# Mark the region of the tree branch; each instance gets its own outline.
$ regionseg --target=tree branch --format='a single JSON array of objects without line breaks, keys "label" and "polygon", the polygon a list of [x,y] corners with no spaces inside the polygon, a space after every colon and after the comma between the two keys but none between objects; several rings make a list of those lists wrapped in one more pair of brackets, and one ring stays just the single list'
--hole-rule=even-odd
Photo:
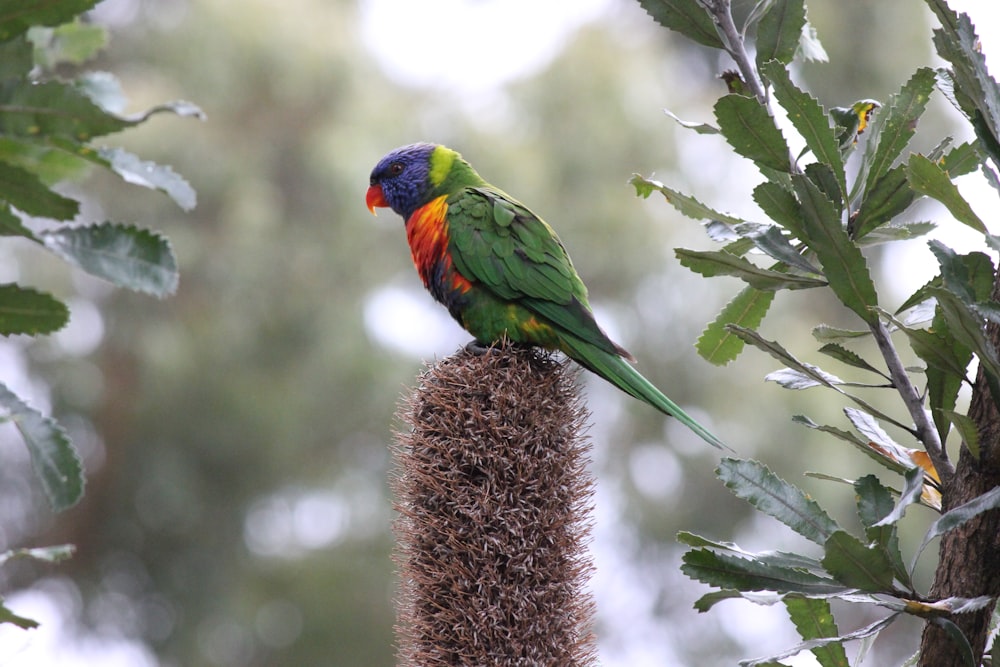
[{"label": "tree branch", "polygon": [[757,74],[756,66],[750,57],[745,47],[745,42],[734,22],[731,10],[731,0],[703,0],[704,7],[712,14],[714,20],[721,31],[726,43],[726,50],[735,61],[746,84],[761,104],[770,111],[767,94]]},{"label": "tree branch", "polygon": [[920,394],[910,379],[890,337],[888,330],[880,319],[869,326],[889,371],[890,376],[914,423],[917,437],[923,444],[936,469],[942,484],[947,485],[948,481],[954,473],[954,466],[949,460],[946,451],[943,447],[936,429],[924,405]]}]

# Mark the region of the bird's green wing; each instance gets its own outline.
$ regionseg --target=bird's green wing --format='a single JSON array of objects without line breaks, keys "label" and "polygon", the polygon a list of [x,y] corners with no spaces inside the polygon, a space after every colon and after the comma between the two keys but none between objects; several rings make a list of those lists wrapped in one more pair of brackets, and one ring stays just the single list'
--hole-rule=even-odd
[{"label": "bird's green wing", "polygon": [[594,320],[587,298],[587,291],[560,240],[550,226],[524,206],[501,191],[490,187],[464,188],[448,200],[449,250],[455,267],[467,278],[477,281],[503,299],[517,302],[563,330],[616,355],[627,354],[607,337]]}]

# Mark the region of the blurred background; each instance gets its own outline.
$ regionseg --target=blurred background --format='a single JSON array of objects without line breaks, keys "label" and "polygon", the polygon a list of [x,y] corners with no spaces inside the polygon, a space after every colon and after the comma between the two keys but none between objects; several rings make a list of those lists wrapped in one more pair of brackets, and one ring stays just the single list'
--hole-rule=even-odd
[{"label": "blurred background", "polygon": [[[73,317],[67,330],[32,344],[17,338],[0,341],[3,380],[66,425],[85,459],[89,486],[80,506],[52,516],[12,428],[0,428],[0,549],[71,542],[79,548],[74,559],[54,567],[19,564],[3,570],[0,590],[17,613],[43,621],[36,631],[0,627],[0,664],[82,666],[377,666],[394,664],[391,508],[387,479],[397,403],[426,362],[449,355],[469,338],[424,292],[410,262],[400,219],[386,209],[373,219],[362,203],[370,170],[385,151],[423,139],[456,147],[490,180],[528,204],[557,228],[588,286],[600,322],[639,359],[640,370],[744,456],[758,458],[817,498],[847,526],[856,526],[850,489],[801,476],[806,469],[855,478],[873,471],[867,459],[789,422],[794,413],[846,428],[841,401],[815,390],[794,394],[762,380],[776,363],[753,349],[721,370],[698,358],[692,343],[741,284],[731,279],[704,280],[676,264],[673,247],[711,247],[698,223],[682,218],[660,198],[638,199],[626,181],[634,171],[655,177],[720,209],[760,220],[748,193],[761,177],[719,139],[684,130],[662,112],[667,108],[685,120],[707,121],[723,86],[715,76],[732,64],[656,26],[633,1],[407,0],[106,0],[91,15],[111,31],[111,47],[95,66],[120,76],[134,111],[175,98],[191,99],[206,111],[207,122],[162,116],[116,139],[144,158],[173,165],[198,191],[198,208],[186,215],[165,197],[98,174],[73,191],[93,193],[85,217],[144,223],[168,234],[180,259],[182,284],[176,296],[163,302],[112,289],[28,248],[1,248],[4,271],[69,298]],[[713,478],[718,453],[661,415],[589,376],[581,376],[592,412],[593,471],[598,481],[593,545],[600,663],[611,666],[730,664],[798,642],[783,610],[729,601],[700,616],[691,604],[709,590],[681,576],[675,533],[683,529],[755,549],[809,550],[804,540],[754,513]],[[931,19],[922,2],[812,3],[809,14],[832,61],[798,66],[795,76],[829,107],[868,97],[884,101],[921,65],[937,65],[930,43]],[[809,293],[781,293],[761,332],[815,363],[811,326],[855,324],[838,304]],[[884,305],[892,309],[934,269],[922,240],[872,255]],[[902,621],[884,633],[869,664],[899,664],[914,648],[919,625]],[[971,136],[938,94],[921,126],[925,150],[945,135]],[[999,51],[997,9],[968,0],[951,5],[971,13],[991,59]],[[838,608],[842,632],[874,621],[856,609]],[[912,543],[929,517],[914,510]],[[983,187],[976,175],[960,183],[970,193]],[[922,582],[928,584],[933,556],[927,555]],[[941,216],[928,205],[914,216]]]}]

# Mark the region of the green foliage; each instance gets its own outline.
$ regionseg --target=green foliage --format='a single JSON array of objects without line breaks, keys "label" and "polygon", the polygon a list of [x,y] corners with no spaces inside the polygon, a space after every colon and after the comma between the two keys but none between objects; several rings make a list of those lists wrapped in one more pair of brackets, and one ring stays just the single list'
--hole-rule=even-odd
[{"label": "green foliage", "polygon": [[[919,500],[924,475],[918,467],[906,475],[907,486],[894,506],[892,493],[871,474],[853,483],[859,518],[866,531],[859,537],[839,527],[821,507],[796,487],[775,476],[767,467],[755,461],[724,459],[716,473],[733,493],[823,548],[820,558],[780,552],[748,552],[731,543],[718,542],[689,533],[679,533],[678,540],[693,548],[685,554],[682,569],[688,576],[721,589],[702,597],[695,607],[704,612],[722,600],[739,597],[761,604],[773,604],[774,598],[746,593],[768,591],[785,603],[794,622],[805,642],[782,653],[740,664],[751,665],[780,659],[811,649],[822,665],[847,664],[838,643],[875,635],[904,613],[934,619],[976,610],[992,602],[990,597],[928,601],[913,589],[912,578],[916,561],[905,567],[899,547],[897,525],[905,509]],[[840,634],[829,610],[829,599],[839,599],[852,604],[870,604],[891,611],[880,621],[850,633]],[[995,490],[942,516],[927,532],[917,556],[931,540],[1000,504],[1000,490]]]},{"label": "green foliage", "polygon": [[[908,566],[900,546],[899,525],[910,507],[918,504],[941,512],[943,482],[955,473],[945,445],[952,431],[978,456],[977,425],[958,409],[958,396],[971,362],[977,361],[995,401],[1000,405],[1000,356],[986,333],[986,322],[1000,322],[1000,310],[991,299],[998,269],[983,251],[961,255],[937,240],[929,243],[940,273],[905,300],[894,315],[883,309],[865,246],[917,238],[937,225],[901,218],[921,198],[935,199],[960,223],[983,235],[983,245],[997,249],[996,240],[953,182],[956,177],[981,169],[998,185],[984,158],[1000,164],[1000,87],[988,73],[970,20],[951,11],[943,0],[927,0],[943,26],[934,31],[934,45],[951,67],[940,71],[920,67],[884,105],[870,99],[828,109],[792,81],[788,68],[807,30],[803,2],[763,1],[754,6],[741,33],[733,34],[729,3],[706,3],[722,45],[701,37],[698,43],[726,50],[740,67],[739,77],[752,96],[731,92],[713,105],[718,131],[737,154],[754,162],[765,179],[752,193],[770,223],[748,222],[723,213],[661,183],[636,176],[631,181],[641,197],[658,191],[683,214],[705,222],[710,237],[725,244],[721,250],[676,249],[680,264],[703,276],[734,276],[748,284],[705,329],[697,344],[698,353],[715,365],[731,362],[747,343],[786,365],[765,378],[789,390],[827,389],[855,404],[843,410],[852,431],[797,416],[795,422],[850,444],[901,482],[896,491],[871,474],[852,481],[816,473],[814,477],[851,484],[863,534],[842,529],[814,500],[755,461],[724,459],[716,474],[734,494],[823,548],[819,557],[771,551],[756,553],[685,532],[677,538],[688,547],[682,570],[690,577],[719,588],[695,604],[703,612],[721,600],[740,597],[762,605],[783,601],[804,643],[778,654],[740,664],[771,664],[808,649],[821,665],[848,665],[842,642],[864,638],[866,646],[902,613],[921,617],[945,630],[970,665],[975,653],[954,619],[993,603],[989,596],[935,600],[916,590],[913,574],[917,559],[931,540],[1000,505],[1000,490],[995,489],[946,513],[931,524]],[[860,331],[817,325],[813,336],[823,344],[817,352],[875,381],[846,381],[812,363],[799,360],[787,347],[758,333],[772,302],[782,290],[826,289],[859,321]],[[927,153],[912,152],[911,144],[936,84],[970,121],[978,141],[954,146],[949,136]],[[887,609],[890,614],[863,628],[842,635],[830,611],[830,598]],[[775,122],[771,103],[780,105],[805,148],[792,160],[784,134]],[[855,388],[895,394],[899,406],[892,410],[863,396]],[[896,346],[903,342],[925,367],[904,368]],[[756,63],[747,58],[743,38],[756,25]],[[892,425],[917,447],[902,445],[882,427]],[[932,315],[901,319],[901,314],[920,309]],[[857,346],[872,341],[878,356]],[[848,169],[847,155],[855,150],[861,153]],[[917,391],[920,375],[926,379],[927,392]]]},{"label": "green foliage", "polygon": [[[37,548],[9,550],[0,554],[0,567],[13,560],[33,560],[45,563],[57,563],[71,557],[75,549],[72,545],[66,544],[62,545]],[[10,623],[22,629],[31,629],[39,626],[38,622],[18,615],[3,604],[3,598],[0,596],[0,623]],[[5,391],[1,386],[0,391]]]},{"label": "green foliage", "polygon": [[714,48],[722,48],[723,43],[715,27],[711,16],[697,0],[639,0],[639,3],[650,16],[660,24],[669,29],[677,31],[686,37],[700,44]]},{"label": "green foliage", "polygon": [[[95,56],[106,44],[105,30],[78,21],[80,13],[93,7],[94,1],[65,0],[44,3],[0,2],[0,236],[31,241],[72,265],[114,284],[161,297],[173,293],[177,284],[176,260],[167,240],[153,232],[131,225],[77,221],[80,203],[53,188],[66,179],[84,174],[83,165],[96,164],[118,174],[125,181],[164,191],[186,210],[194,206],[194,190],[170,168],[143,161],[119,149],[90,145],[93,139],[140,125],[155,113],[168,112],[180,115],[199,115],[197,108],[185,103],[163,105],[134,116],[120,116],[106,106],[94,81],[104,81],[104,91],[118,89],[109,74],[97,78],[83,74],[72,80],[55,76],[55,71],[78,66]],[[0,418],[15,424],[29,452],[34,471],[53,509],[60,512],[76,504],[84,493],[84,478],[81,460],[63,428],[0,383]],[[0,284],[0,335],[40,336],[60,330],[69,320],[69,309],[59,297],[21,284]],[[0,620],[26,628],[37,625],[0,606]],[[55,550],[16,553],[52,561],[67,556],[69,551]]]}]

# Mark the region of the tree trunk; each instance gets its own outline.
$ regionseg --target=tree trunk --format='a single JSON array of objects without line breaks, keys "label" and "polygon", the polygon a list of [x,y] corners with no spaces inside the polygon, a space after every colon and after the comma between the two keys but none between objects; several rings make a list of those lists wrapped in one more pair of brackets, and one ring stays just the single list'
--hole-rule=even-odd
[{"label": "tree trunk", "polygon": [[[989,595],[995,598],[1000,594],[1000,511],[992,510],[983,513],[962,526],[943,535],[939,550],[939,562],[930,594],[933,600],[954,596],[969,597]],[[975,458],[963,445],[954,476],[943,490],[943,509],[947,511],[989,491],[1000,484],[1000,413],[980,368],[974,387],[969,415],[977,426],[980,444],[980,458]],[[925,627],[922,639],[920,667],[967,667],[956,644],[938,626],[928,623]],[[969,640],[976,660],[975,665],[980,665],[988,636],[993,604],[981,610],[956,616],[953,620]],[[995,349],[1000,349],[1000,326],[990,323],[987,327],[988,338]],[[993,300],[1000,298],[1000,277],[994,287]]]},{"label": "tree trunk", "polygon": [[593,664],[592,601],[584,587],[592,567],[586,551],[594,479],[587,470],[588,444],[582,434],[587,416],[578,396],[573,373],[541,351],[509,348],[492,348],[480,356],[464,351],[435,364],[420,377],[420,384],[404,402],[400,417],[411,429],[397,436],[394,489],[399,517],[395,526],[400,582],[397,631],[399,664],[406,667],[441,665],[546,665],[574,667]]}]

